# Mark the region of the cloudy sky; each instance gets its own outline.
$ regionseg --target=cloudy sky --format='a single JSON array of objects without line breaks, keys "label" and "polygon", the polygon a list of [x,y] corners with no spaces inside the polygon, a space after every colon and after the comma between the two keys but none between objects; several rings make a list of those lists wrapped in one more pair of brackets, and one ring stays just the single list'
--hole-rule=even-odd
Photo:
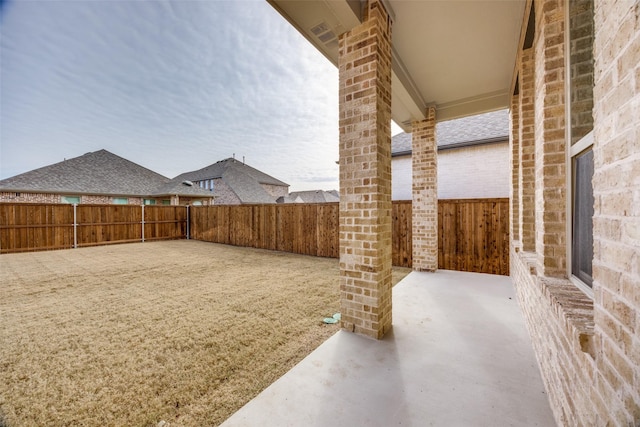
[{"label": "cloudy sky", "polygon": [[0,65],[0,179],[103,148],[169,177],[200,168],[233,155],[249,164],[290,184],[290,190],[338,189],[338,82],[337,69],[288,24],[265,0],[221,1],[38,1],[10,0],[0,3],[1,58]]}]

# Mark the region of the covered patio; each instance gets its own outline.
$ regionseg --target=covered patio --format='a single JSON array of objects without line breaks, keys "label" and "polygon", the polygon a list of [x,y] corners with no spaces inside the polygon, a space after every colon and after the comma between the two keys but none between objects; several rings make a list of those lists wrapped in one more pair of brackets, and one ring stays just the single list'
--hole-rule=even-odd
[{"label": "covered patio", "polygon": [[[443,272],[427,276],[415,273],[393,293],[390,283],[391,255],[391,173],[390,126],[392,119],[412,136],[412,266],[415,271],[432,272],[438,268],[436,122],[507,108],[510,112],[511,189],[510,200],[510,271],[554,416],[543,425],[637,425],[640,418],[640,296],[638,195],[639,189],[640,26],[638,1],[595,2],[584,0],[445,1],[351,0],[266,0],[339,69],[340,251],[341,329],[382,341],[354,346],[361,338],[340,334],[321,349],[329,352],[318,360],[335,363],[330,382],[332,395],[305,393],[307,385],[289,399],[320,397],[321,413],[341,414],[341,408],[350,408],[343,424],[365,425],[363,414],[374,422],[424,420],[420,414],[449,414],[447,425],[487,423],[468,401],[478,403],[505,388],[504,400],[514,398],[513,389],[493,381],[513,363],[525,360],[515,356],[493,365],[511,338],[501,333],[506,321],[487,337],[483,336],[500,304],[495,298],[486,306],[463,286],[450,286],[452,301],[430,295]],[[440,378],[434,374],[428,361],[447,362],[447,374]],[[415,322],[415,314],[430,318],[428,339]],[[481,312],[470,316],[455,309],[471,300]],[[418,277],[424,278],[423,288],[404,294]],[[360,396],[371,394],[371,407],[362,409]],[[465,336],[458,321],[474,325]],[[488,384],[480,400],[475,384]],[[495,415],[500,425],[509,424],[507,415]],[[324,383],[321,376],[308,378],[317,386]],[[419,310],[412,304],[426,291]],[[485,409],[496,404],[488,400],[478,406]],[[440,398],[447,406],[434,405]]]},{"label": "covered patio", "polygon": [[510,278],[502,276],[441,270],[435,273],[412,272],[393,289],[393,305],[394,327],[382,340],[378,341],[343,331],[338,332],[291,370],[226,421],[222,426],[328,426],[389,426],[393,425],[416,426],[509,426],[549,426],[555,424],[522,315],[518,306]]}]

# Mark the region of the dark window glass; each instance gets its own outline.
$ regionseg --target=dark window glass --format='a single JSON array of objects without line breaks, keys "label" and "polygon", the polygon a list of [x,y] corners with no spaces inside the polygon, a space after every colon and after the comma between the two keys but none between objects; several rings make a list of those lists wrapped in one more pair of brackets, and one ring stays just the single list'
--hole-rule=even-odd
[{"label": "dark window glass", "polygon": [[594,171],[593,150],[589,149],[574,158],[573,225],[572,256],[572,274],[588,285],[592,287],[593,233],[593,224],[592,220],[594,212],[594,201],[592,181]]}]

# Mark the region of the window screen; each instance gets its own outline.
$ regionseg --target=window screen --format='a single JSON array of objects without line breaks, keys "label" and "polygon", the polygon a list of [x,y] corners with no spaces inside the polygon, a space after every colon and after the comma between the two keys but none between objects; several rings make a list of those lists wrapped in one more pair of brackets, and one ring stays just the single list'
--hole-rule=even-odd
[{"label": "window screen", "polygon": [[594,170],[593,153],[593,149],[589,149],[584,152],[574,157],[573,222],[572,261],[572,273],[586,284],[592,287],[593,231],[593,225],[592,220],[594,212],[594,198],[593,194],[592,181]]}]

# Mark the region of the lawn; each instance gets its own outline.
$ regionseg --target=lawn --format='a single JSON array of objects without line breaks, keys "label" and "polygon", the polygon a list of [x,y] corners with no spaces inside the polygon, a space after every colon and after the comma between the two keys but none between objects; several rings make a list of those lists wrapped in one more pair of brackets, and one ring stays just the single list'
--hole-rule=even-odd
[{"label": "lawn", "polygon": [[[102,426],[106,425],[155,426],[162,420],[173,426],[216,426],[297,363],[339,329],[337,325],[322,324],[322,319],[339,311],[338,260],[183,240],[107,246],[72,250],[2,255],[0,264],[0,426]],[[410,270],[394,268],[394,284]]]}]

